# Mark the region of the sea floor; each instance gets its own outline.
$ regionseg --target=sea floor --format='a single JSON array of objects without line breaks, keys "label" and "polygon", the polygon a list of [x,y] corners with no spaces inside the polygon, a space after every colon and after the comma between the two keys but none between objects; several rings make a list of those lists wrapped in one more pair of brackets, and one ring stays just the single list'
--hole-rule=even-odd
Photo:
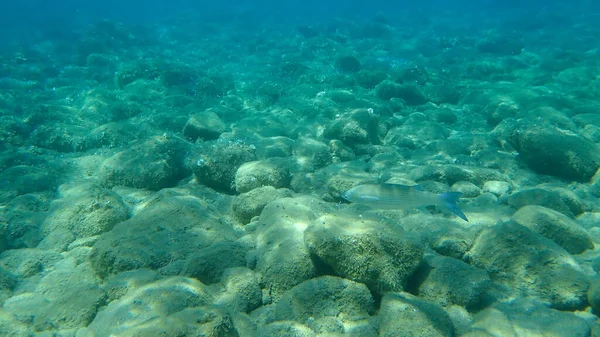
[{"label": "sea floor", "polygon": [[[390,20],[383,16],[363,21],[332,19],[331,23],[268,29],[242,29],[239,21],[193,23],[184,21],[161,26],[130,26],[110,20],[92,24],[71,37],[38,42],[0,56],[0,336],[417,336],[514,337],[537,336],[599,336],[600,197],[600,26],[559,20],[551,15],[525,18],[456,25],[456,18]],[[385,184],[421,185],[426,192],[462,192],[459,204],[468,222],[437,206],[377,210],[344,201],[341,193],[361,184]]]}]

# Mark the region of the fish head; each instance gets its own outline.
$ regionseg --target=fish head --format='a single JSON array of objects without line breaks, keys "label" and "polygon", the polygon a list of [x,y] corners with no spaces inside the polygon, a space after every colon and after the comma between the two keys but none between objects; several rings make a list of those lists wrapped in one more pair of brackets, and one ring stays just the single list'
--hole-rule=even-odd
[{"label": "fish head", "polygon": [[350,199],[350,190],[342,192],[341,197],[346,200],[348,201],[352,201]]}]

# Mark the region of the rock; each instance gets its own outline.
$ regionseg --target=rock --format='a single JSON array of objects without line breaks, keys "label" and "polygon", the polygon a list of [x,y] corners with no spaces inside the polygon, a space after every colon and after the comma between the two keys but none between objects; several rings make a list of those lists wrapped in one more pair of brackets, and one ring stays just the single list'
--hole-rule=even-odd
[{"label": "rock", "polygon": [[315,332],[309,327],[299,323],[290,321],[280,321],[271,323],[265,326],[258,332],[257,337],[316,337]]},{"label": "rock", "polygon": [[272,186],[276,188],[280,188],[289,187],[290,179],[291,181],[289,160],[286,158],[280,158],[276,157],[262,160],[244,163],[237,170],[235,176],[235,188],[238,193],[242,193],[247,192],[259,187],[268,186]]},{"label": "rock", "polygon": [[493,194],[497,196],[502,196],[512,191],[511,183],[510,185],[508,182],[502,181],[498,181],[492,180],[494,181],[488,181],[484,183],[483,188],[483,192],[488,192]]},{"label": "rock", "polygon": [[0,303],[4,302],[8,298],[12,295],[12,292],[15,287],[17,283],[17,280],[14,274],[13,274],[7,270],[0,266]]},{"label": "rock", "polygon": [[462,193],[462,197],[468,198],[472,198],[476,197],[480,195],[482,191],[479,187],[470,182],[463,181],[459,181],[451,186],[451,190],[453,191]]},{"label": "rock", "polygon": [[184,158],[188,149],[187,144],[173,137],[157,136],[134,144],[112,156],[106,159],[102,165],[100,175],[105,185],[110,187],[121,185],[141,189],[157,190],[173,186],[188,173],[184,165]]},{"label": "rock", "polygon": [[0,266],[0,291],[5,290],[13,290],[16,284],[16,278],[14,274]]},{"label": "rock", "polygon": [[0,252],[10,249],[31,248],[36,247],[41,239],[40,228],[48,213],[49,203],[47,196],[32,194],[26,194],[13,198],[10,202],[6,204],[4,210],[0,216]]},{"label": "rock", "polygon": [[419,297],[434,303],[437,303],[444,307],[453,305],[457,305],[471,309],[475,309],[482,304],[486,292],[491,285],[491,281],[488,275],[485,271],[472,266],[460,260],[448,257],[432,255],[427,255],[410,283],[416,283],[416,293]]},{"label": "rock", "polygon": [[330,147],[326,144],[318,140],[306,137],[299,137],[294,143],[293,150],[293,154],[297,162],[301,162],[298,165],[310,171],[324,167],[332,162],[332,155],[330,151]]},{"label": "rock", "polygon": [[475,48],[482,53],[486,53],[503,56],[512,55],[518,55],[522,52],[524,47],[524,43],[517,38],[512,37],[505,35],[493,34],[485,37],[481,39],[476,43]]},{"label": "rock", "polygon": [[378,316],[379,328],[379,336],[386,337],[400,336],[405,337],[450,337],[454,336],[454,328],[451,320],[447,313],[438,305],[427,301],[406,293],[388,293],[383,296]]},{"label": "rock", "polygon": [[234,181],[237,170],[242,164],[252,161],[256,159],[255,151],[255,147],[240,141],[229,141],[222,139],[218,139],[220,140],[204,142],[196,149],[196,154],[191,156],[192,160],[192,170],[197,180],[202,184],[220,191],[231,193],[235,191]]},{"label": "rock", "polygon": [[577,223],[561,213],[544,207],[531,205],[520,208],[512,217],[515,222],[528,228],[555,242],[571,254],[579,254],[588,249],[593,249],[594,245],[590,235]]},{"label": "rock", "polygon": [[49,215],[45,220],[42,226],[42,231],[44,238],[42,241],[42,247],[64,249],[69,242],[52,242],[52,240],[58,236],[51,234],[54,232],[69,231],[73,236],[66,236],[75,239],[86,238],[104,233],[109,231],[118,223],[124,221],[128,218],[128,209],[119,195],[110,190],[104,189],[86,188],[81,191],[78,185],[77,192],[64,192],[65,196],[52,202]]},{"label": "rock", "polygon": [[475,315],[471,327],[472,331],[464,336],[474,337],[503,336],[525,337],[534,336],[579,337],[583,337],[592,336],[590,324],[584,319],[571,312],[567,312],[551,309],[540,303],[535,302],[530,299],[523,299],[519,300],[506,302],[499,302]]},{"label": "rock", "polygon": [[361,66],[360,62],[356,57],[348,55],[349,56],[342,56],[337,58],[336,63],[336,67],[343,72],[352,73],[358,72],[361,68]]},{"label": "rock", "polygon": [[246,266],[246,255],[248,251],[248,247],[238,242],[219,242],[202,249],[188,257],[182,271],[182,275],[193,277],[205,284],[212,284],[220,281],[224,272],[229,268]]},{"label": "rock", "polygon": [[16,197],[30,193],[53,191],[57,186],[60,181],[53,170],[43,169],[38,167],[22,165],[18,165],[4,169],[0,178],[0,185],[3,186],[0,192],[0,202],[7,203],[11,201]]},{"label": "rock", "polygon": [[329,205],[311,197],[302,197],[298,198],[286,198],[277,200],[270,203],[264,208],[257,222],[252,224],[257,227],[248,230],[253,231],[256,242],[256,266],[254,270],[262,274],[262,283],[264,291],[263,298],[263,303],[270,303],[276,301],[289,289],[316,275],[316,268],[304,243],[303,234],[309,223],[321,213],[330,210]]},{"label": "rock", "polygon": [[259,308],[262,304],[262,290],[259,284],[260,276],[249,269],[244,267],[228,268],[223,274],[221,280],[222,287],[221,292],[215,295],[214,304],[220,308],[225,309],[229,312],[249,312]]},{"label": "rock", "polygon": [[584,212],[584,204],[576,194],[571,190],[559,187],[541,185],[536,187],[524,189],[516,191],[509,195],[504,200],[511,206],[518,209],[527,205],[539,205],[562,213],[570,217],[576,216]]},{"label": "rock", "polygon": [[215,112],[208,110],[191,115],[183,129],[183,134],[194,142],[198,139],[205,140],[212,140],[216,139],[225,131],[226,127],[225,123],[219,118]]},{"label": "rock", "polygon": [[353,148],[360,144],[380,144],[383,135],[380,128],[379,117],[367,109],[357,109],[352,111],[347,115],[341,116],[325,128],[324,132],[324,136],[329,139],[336,139],[341,141],[348,147]]},{"label": "rock", "polygon": [[275,314],[276,320],[281,321],[290,320],[302,323],[310,319],[317,319],[329,316],[336,317],[342,313],[347,320],[358,320],[367,317],[375,312],[375,303],[373,298],[367,287],[360,283],[332,276],[323,276],[317,278],[305,281],[289,290],[281,298],[276,305]]},{"label": "rock", "polygon": [[[173,329],[181,331],[201,331],[205,333],[210,332],[207,328],[215,325],[223,328],[223,320],[227,320],[227,316],[215,308],[207,307],[213,300],[213,296],[203,284],[196,280],[183,277],[173,277],[153,282],[137,288],[132,288],[123,297],[110,303],[98,313],[88,328],[96,336],[104,336],[117,335],[121,336],[160,335],[172,335],[163,331]],[[213,333],[206,336],[218,336]]]},{"label": "rock", "polygon": [[551,307],[561,310],[577,310],[586,306],[586,295],[589,285],[589,281],[579,265],[564,249],[552,241],[519,224],[511,222],[498,225],[482,230],[475,243],[466,256],[466,261],[474,266],[488,271],[492,280],[506,286],[512,292],[512,296],[528,296],[537,297]]},{"label": "rock", "polygon": [[209,306],[197,306],[199,307],[187,308],[168,316],[163,316],[152,319],[144,324],[139,324],[126,329],[118,334],[118,336],[128,337],[149,336],[197,336],[208,337],[239,336],[231,316],[220,308]]},{"label": "rock", "polygon": [[383,143],[386,145],[396,146],[413,150],[419,148],[423,148],[433,140],[439,140],[446,139],[449,135],[449,131],[447,127],[442,124],[429,121],[421,121],[413,123],[406,124],[390,129],[385,136]]},{"label": "rock", "polygon": [[600,152],[598,146],[581,136],[573,132],[550,127],[532,125],[523,127],[517,127],[509,132],[508,141],[519,153],[521,157],[533,171],[542,174],[547,174],[583,182],[588,182],[600,166]]},{"label": "rock", "polygon": [[595,312],[596,314],[600,312],[600,279],[596,278],[594,278],[591,283],[587,296],[588,301],[590,305]]},{"label": "rock", "polygon": [[424,165],[415,168],[410,171],[408,178],[418,182],[423,181],[437,181],[451,186],[460,181],[465,181],[470,182],[477,186],[483,186],[484,183],[491,180],[510,182],[510,179],[497,170],[485,168],[471,167],[456,165],[444,165],[440,166]]},{"label": "rock", "polygon": [[28,324],[24,322],[7,309],[0,308],[0,329],[4,336],[12,337],[29,336],[33,336],[36,334],[33,328]]},{"label": "rock", "polygon": [[35,276],[37,276],[45,270],[52,270],[57,262],[61,261],[64,257],[59,253],[51,251],[42,250],[37,248],[31,248],[29,249],[20,249],[5,251],[0,256],[0,263],[4,268],[6,270],[14,275],[18,279],[26,279]]},{"label": "rock", "polygon": [[434,230],[428,231],[424,236],[429,242],[432,249],[441,255],[450,257],[456,259],[462,259],[466,253],[474,243],[474,236],[473,231],[470,231],[459,228],[448,226],[439,227]]},{"label": "rock", "polygon": [[287,189],[277,189],[271,186],[265,186],[256,188],[248,192],[238,195],[233,202],[232,207],[233,212],[238,219],[244,224],[249,223],[252,219],[260,214],[265,206],[270,202],[282,198],[292,197],[292,192]]},{"label": "rock", "polygon": [[17,296],[7,299],[2,306],[18,317],[29,317],[31,324],[36,331],[73,329],[87,326],[95,316],[99,308],[105,304],[106,293],[99,286],[100,282],[88,262],[77,265],[75,258],[70,257],[57,262],[52,270],[45,274],[37,283],[34,288],[30,285],[22,284],[26,291]]},{"label": "rock", "polygon": [[549,125],[560,128],[561,129],[573,131],[577,129],[576,123],[569,118],[565,113],[558,110],[553,107],[549,106],[541,106],[531,110],[522,112],[522,115],[530,119],[542,120]]},{"label": "rock", "polygon": [[377,294],[383,294],[388,291],[403,291],[408,279],[416,269],[423,257],[423,249],[418,241],[412,239],[398,226],[393,226],[386,223],[373,221],[347,216],[328,214],[313,221],[307,229],[304,235],[305,243],[311,253],[335,272],[339,276],[366,284],[370,290]]},{"label": "rock", "polygon": [[157,271],[148,269],[136,269],[138,270],[127,271],[117,274],[107,279],[103,287],[107,294],[107,303],[109,303],[124,296],[130,289],[134,289],[158,280],[161,277]]},{"label": "rock", "polygon": [[517,103],[511,100],[499,99],[495,99],[498,100],[490,104],[485,107],[482,112],[488,123],[492,126],[496,126],[501,122],[515,117],[519,112],[520,107]]},{"label": "rock", "polygon": [[93,266],[101,277],[113,275],[124,271],[142,268],[160,269],[170,263],[187,259],[190,255],[217,242],[235,240],[237,236],[231,225],[226,222],[202,200],[192,197],[186,193],[180,195],[168,190],[164,190],[144,201],[145,207],[139,210],[132,218],[118,224],[109,232],[102,235],[94,245],[90,257]]},{"label": "rock", "polygon": [[428,99],[423,92],[414,85],[410,84],[399,84],[388,80],[384,80],[378,84],[375,88],[376,95],[382,100],[389,100],[393,98],[399,98],[405,101],[409,105],[421,105],[427,103]]},{"label": "rock", "polygon": [[276,136],[274,137],[269,137],[261,138],[256,141],[256,156],[259,158],[282,157],[291,157],[293,153],[292,149],[294,145],[294,140],[286,137]]},{"label": "rock", "polygon": [[386,72],[377,70],[368,70],[364,69],[354,75],[357,84],[366,89],[372,89],[376,87],[379,83],[388,78],[388,74]]}]

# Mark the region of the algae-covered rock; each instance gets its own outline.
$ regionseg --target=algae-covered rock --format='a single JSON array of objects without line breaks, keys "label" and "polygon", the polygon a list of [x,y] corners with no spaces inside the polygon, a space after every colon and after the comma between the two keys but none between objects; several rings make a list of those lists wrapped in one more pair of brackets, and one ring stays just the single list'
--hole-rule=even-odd
[{"label": "algae-covered rock", "polygon": [[591,237],[584,228],[577,223],[561,213],[544,207],[531,205],[520,208],[513,216],[513,220],[519,224],[527,227],[532,230],[553,241],[562,247],[568,252],[572,254],[579,254],[594,247]]},{"label": "algae-covered rock", "polygon": [[275,316],[278,321],[287,320],[293,320],[301,323],[311,319],[316,319],[328,316],[337,316],[342,312],[347,320],[355,320],[364,318],[375,312],[375,303],[373,298],[367,287],[363,284],[332,276],[324,276],[308,280],[294,287],[286,292],[276,304]]},{"label": "algae-covered rock", "polygon": [[491,281],[486,271],[474,267],[460,260],[448,257],[429,255],[424,260],[416,272],[412,282],[418,283],[416,290],[419,297],[444,306],[457,305],[469,308],[474,308],[481,304],[486,292],[491,285]]},{"label": "algae-covered rock", "polygon": [[228,268],[223,274],[220,285],[222,286],[219,293],[215,294],[214,304],[230,312],[249,312],[258,308],[262,305],[262,290],[260,287],[260,275],[245,267]]},{"label": "algae-covered rock", "polygon": [[324,137],[331,139],[337,139],[341,141],[346,145],[350,147],[354,147],[359,144],[380,144],[384,131],[380,123],[380,117],[374,114],[372,110],[364,109],[357,109],[352,111],[348,114],[333,121],[324,131]]},{"label": "algae-covered rock", "polygon": [[[89,237],[109,231],[119,222],[124,221],[128,218],[128,210],[118,194],[112,191],[105,189],[90,188],[83,191],[75,192],[55,201],[51,204],[50,213],[43,223],[41,228],[44,238],[41,243],[41,247],[61,250],[66,248],[67,244],[76,239]],[[62,235],[67,231],[70,235]]]},{"label": "algae-covered rock", "polygon": [[188,120],[183,129],[183,134],[190,139],[194,141],[198,139],[205,140],[212,140],[216,139],[224,132],[226,127],[224,122],[219,118],[215,112],[208,110],[193,114]]},{"label": "algae-covered rock", "polygon": [[587,304],[586,295],[589,285],[589,280],[577,262],[561,247],[552,241],[533,231],[524,226],[511,222],[483,229],[465,258],[473,265],[488,271],[492,280],[508,287],[514,295],[529,296],[536,297],[554,308],[562,310],[570,310],[581,309]]},{"label": "algae-covered rock", "polygon": [[292,321],[277,321],[264,326],[260,330],[257,334],[257,337],[317,337],[316,333],[309,327],[305,325]]},{"label": "algae-covered rock", "polygon": [[[133,332],[155,327],[160,329],[158,322],[179,313],[178,315],[189,316],[182,312],[186,309],[205,306],[211,303],[213,296],[205,285],[196,280],[183,277],[174,277],[156,281],[137,288],[130,289],[126,295],[110,303],[98,313],[87,328],[97,336],[121,335],[134,336]],[[186,324],[195,325],[202,325],[204,321],[208,324],[221,315],[189,315],[196,318],[188,317],[181,322],[172,325]],[[170,323],[175,323],[179,320],[174,318]],[[197,309],[196,314],[203,311],[203,309]],[[205,319],[197,319],[202,316]],[[147,324],[151,321],[155,324]],[[169,329],[169,325],[163,328]],[[151,333],[148,335],[157,335]],[[207,309],[211,311],[215,309]]]},{"label": "algae-covered rock", "polygon": [[0,191],[0,202],[9,202],[16,197],[24,194],[48,191],[52,191],[60,181],[56,175],[56,172],[52,172],[52,170],[44,169],[38,167],[25,165],[16,165],[3,170],[0,179],[0,184],[2,188]]},{"label": "algae-covered rock", "polygon": [[537,205],[554,210],[571,217],[576,216],[584,212],[584,204],[580,198],[571,190],[561,187],[540,185],[532,188],[527,188],[516,191],[509,195],[505,198],[506,202],[511,206],[518,209],[527,205]]},{"label": "algae-covered rock", "polygon": [[182,275],[193,277],[199,280],[205,284],[210,284],[219,282],[226,269],[236,267],[241,267],[246,265],[246,255],[249,248],[238,242],[218,242],[210,246],[202,249],[188,257],[182,271]]},{"label": "algae-covered rock", "polygon": [[595,312],[595,314],[600,313],[600,279],[596,278],[595,277],[592,281],[587,295],[588,301],[590,305]]},{"label": "algae-covered rock", "polygon": [[232,204],[232,210],[235,216],[244,224],[249,223],[253,217],[260,215],[263,209],[268,203],[277,199],[291,197],[293,193],[287,189],[277,189],[271,186],[265,186],[256,188],[248,192],[238,195],[234,200]]},{"label": "algae-covered rock", "polygon": [[11,296],[13,290],[17,283],[15,275],[0,266],[0,302],[4,302],[5,299]]},{"label": "algae-covered rock", "polygon": [[399,98],[405,101],[407,105],[419,105],[427,103],[428,99],[421,90],[414,85],[410,84],[399,84],[388,80],[384,80],[377,85],[374,90],[379,98],[383,100],[389,100],[393,98]]},{"label": "algae-covered rock", "polygon": [[231,226],[226,222],[222,221],[221,216],[199,199],[191,198],[188,194],[178,195],[171,195],[167,192],[161,193],[146,201],[146,208],[141,210],[133,217],[116,225],[111,231],[102,235],[93,247],[90,259],[98,274],[104,277],[128,270],[143,268],[150,268],[157,269],[177,260],[184,260],[191,254],[214,243],[222,241],[235,240],[237,235]]},{"label": "algae-covered rock", "polygon": [[187,144],[175,138],[161,136],[157,136],[137,143],[125,150],[121,151],[105,160],[101,169],[101,176],[104,183],[108,186],[122,185],[137,188],[144,188],[154,190],[158,190],[162,188],[173,186],[188,173],[184,163],[184,158],[188,148]]},{"label": "algae-covered rock", "polygon": [[294,156],[297,162],[302,162],[301,167],[305,168],[308,170],[312,170],[324,167],[332,162],[332,154],[329,146],[321,141],[307,137],[300,137],[294,142],[293,151]]},{"label": "algae-covered rock", "polygon": [[4,212],[0,216],[0,252],[10,249],[29,248],[37,246],[41,238],[40,228],[47,215],[49,201],[47,197],[42,194],[25,194],[14,198],[8,203],[5,206]]},{"label": "algae-covered rock", "polygon": [[474,185],[481,186],[486,182],[492,180],[510,182],[509,178],[497,170],[485,168],[473,167],[469,167],[458,165],[443,165],[439,166],[429,165],[425,165],[412,169],[408,177],[415,181],[425,181],[429,180],[436,181],[452,185],[460,181],[465,181],[473,183]]},{"label": "algae-covered rock", "polygon": [[361,69],[361,65],[359,60],[355,57],[350,55],[346,55],[348,56],[344,56],[338,57],[335,63],[337,68],[343,72],[353,73],[357,72]]},{"label": "algae-covered rock", "polygon": [[155,281],[161,278],[158,271],[147,269],[138,269],[136,270],[126,271],[112,276],[105,280],[103,287],[107,294],[106,302],[109,303],[124,296],[131,289],[137,288]]},{"label": "algae-covered rock", "polygon": [[195,149],[196,154],[191,157],[191,168],[197,180],[201,183],[209,187],[222,191],[230,193],[235,191],[235,186],[234,182],[236,173],[238,169],[242,164],[252,161],[256,159],[255,151],[255,147],[240,141],[230,141],[223,139],[205,142]]},{"label": "algae-covered rock", "polygon": [[259,187],[266,186],[272,186],[276,188],[281,188],[288,187],[291,179],[290,174],[290,163],[288,159],[275,157],[273,158],[268,158],[263,160],[244,163],[238,168],[235,174],[235,187],[238,193],[242,193],[247,192]]},{"label": "algae-covered rock", "polygon": [[315,276],[317,271],[303,240],[303,234],[308,224],[324,211],[329,210],[329,206],[321,201],[310,197],[301,197],[299,198],[286,198],[277,200],[270,203],[264,208],[257,222],[253,223],[256,241],[256,270],[262,274],[262,281],[264,290],[263,301],[267,303],[278,300],[285,292],[298,284]]},{"label": "algae-covered rock", "polygon": [[597,145],[578,134],[571,131],[558,129],[554,127],[534,126],[517,127],[509,132],[508,141],[519,153],[521,157],[531,169],[538,173],[552,175],[584,182],[590,180],[600,166],[600,151]]},{"label": "algae-covered rock", "polygon": [[228,336],[235,337],[239,335],[234,324],[232,316],[221,309],[214,306],[199,306],[184,309],[171,315],[158,317],[151,320],[145,323],[130,327],[125,330],[118,333],[118,336],[128,337],[151,336],[167,336],[169,337],[186,336],[219,337]]},{"label": "algae-covered rock", "polygon": [[0,331],[6,336],[12,337],[29,336],[34,336],[35,334],[33,327],[32,327],[14,314],[10,311],[4,308],[0,308]]},{"label": "algae-covered rock", "polygon": [[325,215],[313,221],[304,234],[304,239],[310,252],[334,271],[338,275],[365,284],[375,293],[382,294],[388,291],[403,291],[408,279],[416,269],[423,256],[423,249],[418,241],[412,238],[398,226],[394,226],[385,222],[377,222],[348,216],[330,215]]},{"label": "algae-covered rock", "polygon": [[538,337],[548,336],[565,337],[583,337],[592,336],[590,324],[583,318],[578,316],[573,313],[551,309],[544,305],[528,299],[514,301],[497,303],[475,315],[471,327],[471,332],[463,336],[475,337],[502,336],[527,337],[535,336]]},{"label": "algae-covered rock", "polygon": [[381,305],[378,316],[379,328],[379,336],[388,337],[400,336],[407,337],[454,337],[454,328],[451,320],[447,313],[438,305],[406,293],[388,293],[381,299]]},{"label": "algae-covered rock", "polygon": [[71,329],[87,326],[95,316],[101,306],[105,304],[106,293],[100,287],[100,281],[87,261],[77,265],[77,259],[69,256],[54,264],[53,270],[48,269],[35,285],[26,285],[26,291],[14,297],[7,299],[2,306],[18,317],[31,317],[30,322],[32,327],[37,331],[56,329]]}]

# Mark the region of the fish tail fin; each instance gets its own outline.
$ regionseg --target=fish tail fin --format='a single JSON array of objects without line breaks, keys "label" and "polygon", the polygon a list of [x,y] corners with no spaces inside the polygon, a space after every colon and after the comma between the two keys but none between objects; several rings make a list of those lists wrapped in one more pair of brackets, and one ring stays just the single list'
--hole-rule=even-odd
[{"label": "fish tail fin", "polygon": [[463,193],[457,192],[447,192],[439,195],[441,202],[441,204],[445,207],[450,211],[462,219],[468,222],[466,215],[461,211],[457,205],[457,201],[458,201],[462,194]]}]

